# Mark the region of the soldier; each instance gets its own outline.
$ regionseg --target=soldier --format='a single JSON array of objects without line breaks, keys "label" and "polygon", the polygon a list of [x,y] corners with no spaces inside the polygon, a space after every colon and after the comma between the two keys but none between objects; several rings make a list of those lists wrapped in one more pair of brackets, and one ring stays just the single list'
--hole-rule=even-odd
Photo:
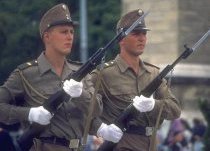
[{"label": "soldier", "polygon": [[[84,132],[85,120],[87,116],[88,108],[91,98],[94,89],[93,89],[92,84],[88,76],[81,81],[83,82],[78,82],[72,79],[64,81],[69,74],[77,70],[82,65],[79,63],[70,61],[65,58],[71,51],[74,35],[75,21],[72,21],[68,7],[64,4],[58,4],[46,12],[42,18],[40,24],[40,35],[45,46],[45,50],[41,54],[36,60],[19,65],[18,68],[13,71],[8,79],[0,88],[0,122],[11,124],[21,122],[24,130],[28,127],[30,123],[37,123],[41,125],[47,125],[39,137],[34,139],[34,143],[30,150],[33,151],[69,151],[76,150],[81,144],[80,142]],[[102,123],[97,120],[97,116],[93,116],[90,134],[100,133],[103,138],[111,141],[116,142],[121,138],[122,132],[118,127],[113,124],[109,125]],[[49,98],[53,94],[62,88],[63,87],[64,91],[70,95],[72,99],[65,101],[59,108],[54,115],[53,115],[42,106],[43,102]],[[96,110],[94,115],[98,115],[101,111],[100,101],[100,97],[98,94]]]},{"label": "soldier", "polygon": [[[137,110],[134,115],[130,117],[127,122],[126,131],[121,139],[114,149],[116,151],[149,151],[152,146],[151,142],[152,134],[154,131],[158,115],[161,111],[160,107],[164,105],[160,120],[160,125],[164,119],[170,120],[178,118],[181,114],[180,103],[172,94],[166,84],[166,80],[164,78],[159,88],[155,92],[152,97],[148,98],[140,95],[142,90],[159,74],[159,68],[151,64],[145,62],[139,57],[144,51],[147,39],[147,33],[149,30],[146,26],[143,19],[132,32],[119,42],[120,52],[115,59],[104,64],[104,68],[100,70],[94,70],[91,74],[93,83],[99,79],[101,80],[101,85],[98,92],[102,95],[103,107],[103,112],[101,116],[102,121],[108,124],[113,123],[115,119],[119,117],[125,108],[132,103]],[[124,15],[117,23],[117,33],[123,28],[126,29],[144,13],[139,8],[138,10],[134,10]]]}]

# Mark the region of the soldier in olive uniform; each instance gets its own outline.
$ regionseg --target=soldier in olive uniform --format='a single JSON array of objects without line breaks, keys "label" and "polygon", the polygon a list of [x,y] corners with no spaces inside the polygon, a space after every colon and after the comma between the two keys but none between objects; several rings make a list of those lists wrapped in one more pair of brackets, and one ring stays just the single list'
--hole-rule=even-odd
[{"label": "soldier in olive uniform", "polygon": [[[103,112],[101,117],[102,121],[108,124],[113,123],[116,118],[120,116],[123,111],[131,102],[137,110],[133,116],[128,120],[127,124],[126,131],[117,145],[113,150],[120,151],[149,151],[151,146],[151,136],[154,129],[161,106],[164,104],[160,120],[160,125],[164,119],[171,120],[178,118],[181,114],[180,103],[172,94],[166,84],[166,80],[164,78],[159,88],[155,92],[152,97],[148,98],[140,95],[142,90],[159,74],[159,68],[151,64],[145,62],[139,57],[144,51],[147,39],[146,35],[148,30],[143,19],[132,32],[119,42],[120,52],[115,59],[104,64],[104,68],[95,71],[91,73],[93,82],[97,81],[97,79],[101,79],[101,84],[99,92],[102,96],[103,106]],[[119,21],[117,25],[117,33],[123,28],[126,29],[143,14],[143,10],[134,10],[124,15]]]},{"label": "soldier in olive uniform", "polygon": [[[45,46],[45,50],[41,54],[36,60],[22,64],[15,69],[7,80],[0,88],[0,122],[11,124],[21,122],[24,130],[32,123],[37,123],[41,125],[47,125],[38,138],[34,139],[34,143],[30,150],[33,151],[67,151],[76,150],[81,144],[80,142],[84,132],[85,122],[88,112],[88,107],[94,90],[91,82],[88,76],[81,81],[83,82],[78,82],[72,79],[64,81],[69,75],[71,73],[77,70],[82,64],[66,60],[66,57],[71,51],[74,35],[75,22],[71,19],[68,7],[64,4],[58,4],[46,12],[42,18],[40,24],[40,35]],[[118,127],[113,124],[109,125],[100,122],[97,118],[97,116],[93,116],[90,130],[90,134],[94,134],[99,133],[104,139],[116,142],[121,138],[122,132]],[[70,95],[72,99],[65,101],[53,115],[42,106],[43,102],[47,100],[54,93],[62,88],[68,94]],[[101,111],[100,100],[101,100],[98,94],[95,113],[94,115],[99,115]]]}]

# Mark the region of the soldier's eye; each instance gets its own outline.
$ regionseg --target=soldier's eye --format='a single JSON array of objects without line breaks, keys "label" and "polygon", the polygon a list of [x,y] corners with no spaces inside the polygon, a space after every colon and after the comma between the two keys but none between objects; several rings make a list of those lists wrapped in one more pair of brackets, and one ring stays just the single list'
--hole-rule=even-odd
[{"label": "soldier's eye", "polygon": [[74,34],[74,30],[73,29],[69,31],[71,32],[69,33]]},{"label": "soldier's eye", "polygon": [[65,33],[64,34],[68,33],[68,30],[62,30],[61,33]]}]

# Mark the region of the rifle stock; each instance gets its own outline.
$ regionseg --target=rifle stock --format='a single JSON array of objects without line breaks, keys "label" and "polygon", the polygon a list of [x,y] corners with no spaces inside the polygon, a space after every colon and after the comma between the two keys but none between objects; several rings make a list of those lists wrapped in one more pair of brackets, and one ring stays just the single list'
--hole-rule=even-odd
[{"label": "rifle stock", "polygon": [[[104,48],[99,48],[89,59],[86,63],[81,66],[78,70],[67,77],[67,79],[73,79],[77,81],[81,81],[84,77],[99,65],[107,50],[109,48],[115,43],[118,42],[130,33],[148,13],[148,12],[141,16],[126,30],[122,29],[111,41],[106,44]],[[23,151],[25,151],[29,150],[33,143],[33,138],[35,138],[39,136],[44,130],[46,126],[40,125],[36,123],[33,123],[29,128],[29,129],[24,132],[23,135],[19,138],[18,142]],[[49,111],[49,112],[54,113],[58,108],[64,101],[65,100],[70,99],[69,95],[65,93],[63,89],[62,89],[60,90],[59,90],[48,99],[44,102],[43,107]]]},{"label": "rifle stock", "polygon": [[[199,40],[192,48],[189,48],[185,45],[184,44],[185,50],[171,65],[167,65],[159,74],[155,79],[153,79],[151,83],[145,87],[145,89],[141,91],[141,95],[145,96],[146,97],[150,97],[156,90],[161,84],[163,79],[182,59],[186,59],[194,50],[198,48],[209,35],[210,34],[210,30],[208,30]],[[131,116],[133,112],[137,111],[136,110],[135,108],[131,103],[123,112],[115,121],[114,124],[116,124],[124,133],[126,130],[126,122],[129,121],[129,116]],[[109,141],[104,141],[104,143],[99,147],[97,151],[112,151],[116,145],[117,144]]]}]

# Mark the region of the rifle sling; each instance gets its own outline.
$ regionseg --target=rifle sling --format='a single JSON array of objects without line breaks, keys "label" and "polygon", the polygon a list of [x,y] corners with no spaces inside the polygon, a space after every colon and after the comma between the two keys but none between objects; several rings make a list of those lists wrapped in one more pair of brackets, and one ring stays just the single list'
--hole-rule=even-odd
[{"label": "rifle sling", "polygon": [[101,70],[100,70],[98,75],[97,76],[96,84],[95,86],[95,90],[92,96],[90,105],[88,111],[89,111],[88,114],[88,118],[87,116],[84,132],[82,143],[82,145],[85,145],[87,141],[88,134],[90,127],[92,119],[92,115],[94,110],[94,106],[95,106],[97,99],[96,99],[97,97],[96,96],[98,92],[99,88],[101,84]]},{"label": "rifle sling", "polygon": [[156,151],[156,136],[157,130],[159,126],[162,112],[163,111],[164,103],[162,103],[160,107],[160,110],[158,114],[158,118],[157,118],[154,130],[152,135],[150,139],[150,149],[148,150],[152,151]]}]

